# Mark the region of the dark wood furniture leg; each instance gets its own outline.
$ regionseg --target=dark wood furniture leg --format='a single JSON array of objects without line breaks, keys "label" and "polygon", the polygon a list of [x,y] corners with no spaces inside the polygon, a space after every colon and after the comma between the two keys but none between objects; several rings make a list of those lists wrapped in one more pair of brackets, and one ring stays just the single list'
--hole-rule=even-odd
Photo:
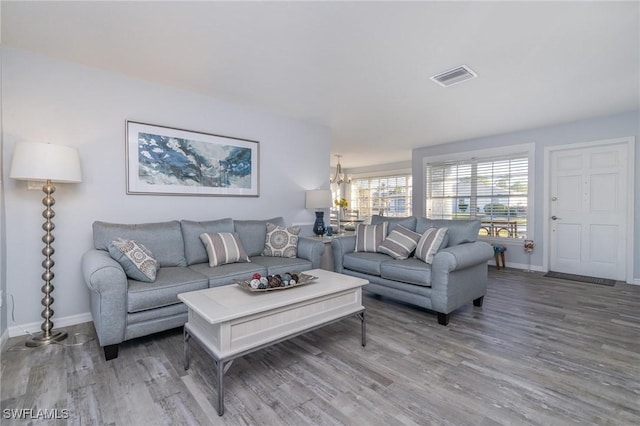
[{"label": "dark wood furniture leg", "polygon": [[438,322],[439,324],[444,326],[448,325],[449,319],[449,314],[446,314],[438,312],[437,315]]},{"label": "dark wood furniture leg", "polygon": [[473,300],[473,305],[477,307],[481,307],[483,304],[483,300],[484,296],[482,296],[478,298]]},{"label": "dark wood furniture leg", "polygon": [[103,347],[106,361],[117,358],[118,356],[119,344],[115,344],[113,345],[108,345]]}]

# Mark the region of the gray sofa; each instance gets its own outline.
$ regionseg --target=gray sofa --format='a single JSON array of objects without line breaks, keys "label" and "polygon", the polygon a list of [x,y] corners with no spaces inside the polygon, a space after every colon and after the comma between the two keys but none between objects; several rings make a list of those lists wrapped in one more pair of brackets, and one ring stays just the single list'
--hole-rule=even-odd
[{"label": "gray sofa", "polygon": [[493,249],[488,243],[476,241],[481,222],[477,220],[432,220],[421,217],[397,218],[373,216],[370,224],[375,224],[388,221],[388,234],[399,224],[420,234],[424,233],[430,227],[447,227],[448,231],[440,249],[435,255],[432,264],[428,264],[419,259],[412,257],[402,260],[396,260],[387,254],[367,252],[355,252],[356,236],[346,236],[335,238],[332,242],[332,246],[336,272],[359,277],[369,280],[364,290],[422,307],[436,312],[438,321],[441,325],[448,325],[450,313],[465,304],[472,302],[476,306],[481,306],[487,287],[487,261],[493,257]]},{"label": "gray sofa", "polygon": [[[92,315],[100,346],[104,348],[106,360],[117,357],[119,344],[127,340],[182,326],[187,320],[187,307],[176,298],[179,293],[230,284],[236,279],[249,279],[255,272],[264,275],[319,268],[325,244],[316,239],[299,237],[297,257],[293,258],[261,256],[265,243],[267,221],[284,227],[284,218],[278,217],[266,220],[234,220],[229,218],[204,222],[198,222],[186,220],[132,225],[97,222],[93,224],[94,249],[87,251],[82,258],[82,270],[85,281],[90,290]],[[138,281],[128,278],[122,266],[110,256],[108,249],[110,242],[119,238],[131,239],[140,242],[153,253],[160,266],[155,282],[151,283]],[[226,264],[214,267],[209,266],[207,252],[199,237],[203,233],[213,233],[217,232],[236,232],[251,262]]]}]

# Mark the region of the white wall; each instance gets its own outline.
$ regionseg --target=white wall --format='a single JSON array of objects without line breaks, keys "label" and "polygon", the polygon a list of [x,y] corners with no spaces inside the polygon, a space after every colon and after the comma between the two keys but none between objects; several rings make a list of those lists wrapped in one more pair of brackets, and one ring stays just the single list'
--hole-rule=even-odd
[{"label": "white wall", "polygon": [[[0,172],[0,294],[0,350],[6,341],[7,329],[6,288],[6,239],[5,237],[6,231],[4,189],[4,176]],[[2,105],[0,102],[0,167],[2,166],[4,154],[3,149],[4,145],[2,135]],[[1,93],[2,87],[2,55],[0,55],[0,99],[2,99]]]},{"label": "white wall", "polygon": [[[533,238],[538,248],[531,257],[532,269],[542,270],[543,265],[542,250],[538,245],[544,241],[545,230],[543,229],[544,193],[544,147],[610,139],[631,136],[635,137],[636,143],[635,165],[640,163],[640,110],[612,116],[598,118],[498,135],[479,138],[416,149],[412,152],[413,194],[414,212],[418,215],[425,215],[425,197],[423,159],[429,157],[530,143],[535,143],[535,160],[534,233]],[[635,196],[634,278],[639,282],[640,274],[640,214],[640,196],[637,195],[640,190],[640,172],[636,165],[635,176]],[[510,261],[520,265],[527,265],[528,261],[521,244],[519,243],[507,252],[507,267]]]},{"label": "white wall", "polygon": [[[9,329],[12,335],[23,328],[41,323],[42,247],[42,191],[27,191],[26,183],[8,178],[10,161],[15,143],[22,140],[41,141],[76,147],[79,151],[83,170],[83,182],[79,184],[61,184],[57,186],[55,211],[54,324],[84,318],[89,311],[89,294],[81,276],[80,257],[92,244],[91,223],[96,220],[127,223],[135,223],[182,219],[203,220],[231,217],[241,219],[260,219],[283,215],[287,223],[313,223],[313,212],[304,209],[304,190],[328,186],[326,169],[330,159],[330,132],[328,128],[275,116],[199,95],[17,50],[4,50],[2,64],[4,161],[2,174],[5,186],[7,262],[7,293],[15,298],[15,323],[9,318]],[[131,120],[260,141],[260,194],[259,198],[126,195],[125,160],[125,120]]]}]

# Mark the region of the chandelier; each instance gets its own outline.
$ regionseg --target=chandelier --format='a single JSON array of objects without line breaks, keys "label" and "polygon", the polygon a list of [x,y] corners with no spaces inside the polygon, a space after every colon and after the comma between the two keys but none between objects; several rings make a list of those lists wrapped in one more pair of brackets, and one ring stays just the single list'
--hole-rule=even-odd
[{"label": "chandelier", "polygon": [[338,158],[338,160],[336,168],[336,172],[332,179],[331,177],[330,179],[330,183],[340,185],[346,182],[350,184],[352,180],[350,176],[344,176],[346,175],[342,172],[342,168],[340,162],[341,155],[336,155],[334,156]]}]

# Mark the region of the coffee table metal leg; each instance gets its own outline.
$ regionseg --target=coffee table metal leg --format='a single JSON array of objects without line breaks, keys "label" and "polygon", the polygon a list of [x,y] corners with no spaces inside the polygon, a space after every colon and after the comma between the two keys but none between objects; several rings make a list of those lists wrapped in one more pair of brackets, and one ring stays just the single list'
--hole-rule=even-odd
[{"label": "coffee table metal leg", "polygon": [[234,362],[234,359],[229,360],[225,361],[221,360],[217,360],[213,359],[216,365],[216,372],[217,376],[216,379],[216,383],[218,398],[218,406],[217,410],[220,417],[224,414],[224,384],[223,380],[224,376]]},{"label": "coffee table metal leg", "polygon": [[217,377],[216,378],[216,383],[218,398],[218,403],[217,410],[220,417],[224,414],[224,389],[223,385],[224,369],[224,362],[220,360],[221,361],[216,361],[217,372],[216,373]]},{"label": "coffee table metal leg", "polygon": [[366,345],[366,320],[365,311],[361,311],[363,312],[357,314],[361,321],[361,344],[364,348]]},{"label": "coffee table metal leg", "polygon": [[189,369],[190,363],[189,341],[190,337],[191,337],[188,331],[185,326],[183,333],[183,343],[184,363],[184,367],[185,371]]}]

